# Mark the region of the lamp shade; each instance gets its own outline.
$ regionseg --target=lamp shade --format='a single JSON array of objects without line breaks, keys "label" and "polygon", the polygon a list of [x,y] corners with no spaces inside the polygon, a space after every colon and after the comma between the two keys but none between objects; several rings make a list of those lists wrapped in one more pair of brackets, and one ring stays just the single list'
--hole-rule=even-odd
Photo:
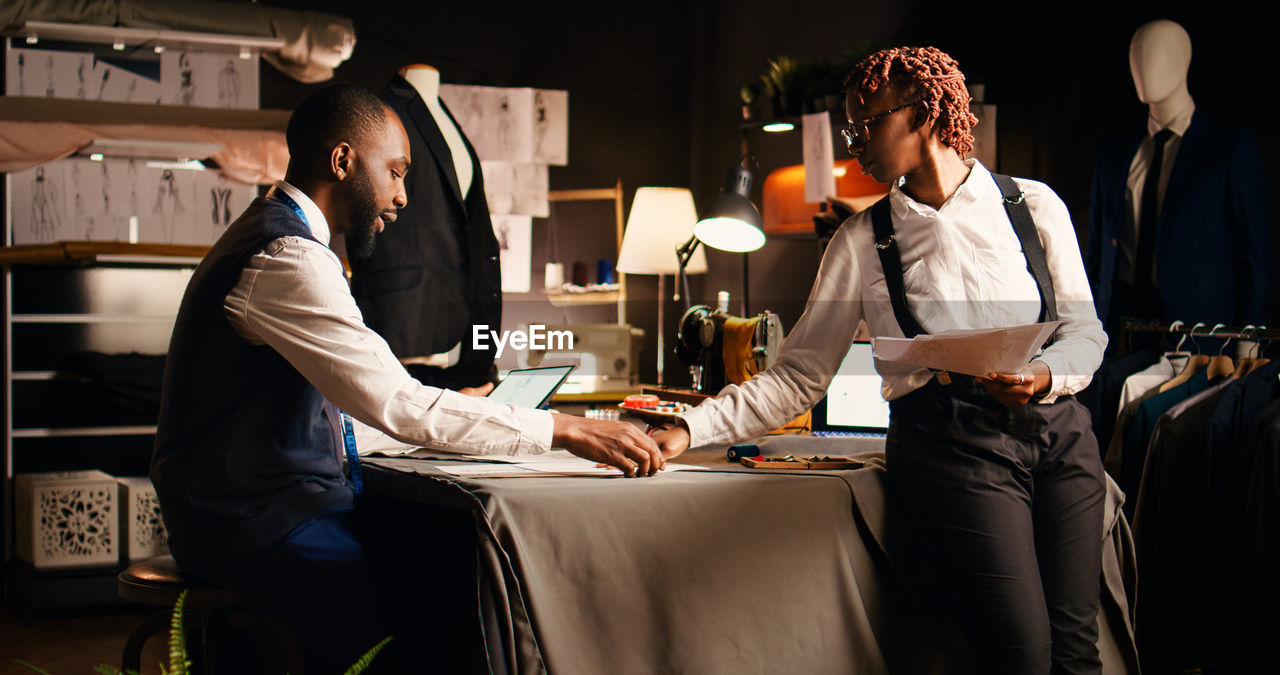
[{"label": "lamp shade", "polygon": [[[619,272],[631,274],[673,274],[679,271],[676,250],[692,236],[697,215],[690,190],[682,188],[658,187],[639,187],[636,193],[628,219],[616,268]],[[698,249],[689,262],[686,273],[704,273],[707,269],[705,255]]]},{"label": "lamp shade", "polygon": [[748,252],[761,248],[765,242],[761,215],[749,198],[752,175],[745,167],[739,166],[731,170],[723,190],[705,209],[693,230],[698,239],[712,248],[733,252]]}]

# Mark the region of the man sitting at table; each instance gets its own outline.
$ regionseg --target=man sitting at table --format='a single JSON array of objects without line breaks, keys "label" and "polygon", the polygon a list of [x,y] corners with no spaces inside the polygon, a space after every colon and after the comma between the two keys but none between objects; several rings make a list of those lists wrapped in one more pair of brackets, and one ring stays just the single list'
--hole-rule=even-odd
[{"label": "man sitting at table", "polygon": [[399,118],[372,93],[357,87],[336,84],[312,94],[294,111],[285,134],[291,158],[284,178],[247,208],[210,250],[188,283],[171,339],[151,472],[174,557],[185,576],[256,594],[291,623],[302,644],[309,672],[327,672],[351,665],[365,650],[394,630],[379,605],[397,594],[380,586],[383,567],[370,560],[355,510],[360,484],[357,461],[348,461],[351,476],[344,475],[341,456],[355,457],[350,421],[339,410],[401,441],[445,451],[475,454],[542,453],[554,445],[634,475],[651,474],[664,466],[654,442],[628,423],[591,420],[492,403],[486,399],[421,385],[406,372],[382,338],[365,326],[347,284],[341,262],[327,243],[348,233],[357,245],[350,256],[368,256],[376,237],[406,203],[404,176],[410,170],[409,141]]}]

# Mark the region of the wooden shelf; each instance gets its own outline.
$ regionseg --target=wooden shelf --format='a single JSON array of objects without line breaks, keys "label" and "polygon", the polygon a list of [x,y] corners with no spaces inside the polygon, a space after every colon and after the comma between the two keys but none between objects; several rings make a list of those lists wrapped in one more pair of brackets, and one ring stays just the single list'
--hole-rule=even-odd
[{"label": "wooden shelf", "polygon": [[292,111],[271,109],[234,109],[156,104],[148,104],[11,96],[0,96],[0,121],[54,123],[79,123],[97,125],[145,125],[176,128],[199,127],[240,130],[273,131],[283,134]]},{"label": "wooden shelf", "polygon": [[209,250],[209,246],[108,242],[65,241],[46,244],[17,245],[0,247],[0,265],[29,264],[94,264],[109,263],[195,266]]}]

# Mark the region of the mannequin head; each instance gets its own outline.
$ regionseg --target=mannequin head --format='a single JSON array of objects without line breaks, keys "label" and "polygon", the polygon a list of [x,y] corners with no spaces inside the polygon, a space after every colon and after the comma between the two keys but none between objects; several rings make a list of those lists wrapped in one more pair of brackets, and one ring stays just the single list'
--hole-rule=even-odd
[{"label": "mannequin head", "polygon": [[1136,30],[1131,41],[1129,52],[1130,68],[1139,100],[1149,105],[1157,104],[1186,94],[1186,81],[1192,50],[1189,35],[1180,25],[1172,21],[1162,19],[1147,23]]}]

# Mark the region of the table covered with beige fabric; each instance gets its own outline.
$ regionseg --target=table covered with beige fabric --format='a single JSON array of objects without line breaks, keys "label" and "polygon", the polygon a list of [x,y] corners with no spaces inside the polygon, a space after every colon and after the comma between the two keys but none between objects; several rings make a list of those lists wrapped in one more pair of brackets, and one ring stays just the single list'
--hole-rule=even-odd
[{"label": "table covered with beige fabric", "polygon": [[[720,452],[685,455],[680,461],[702,464],[707,471],[672,472],[641,479],[576,477],[462,478],[447,474],[428,461],[403,458],[366,458],[365,478],[372,501],[385,505],[430,504],[470,515],[475,528],[475,597],[480,608],[474,628],[491,672],[538,673],[729,673],[752,672],[864,673],[967,672],[957,628],[933,617],[900,578],[882,545],[886,523],[882,456],[864,453],[866,468],[852,471],[752,471],[729,465]],[[1132,590],[1132,555],[1127,525],[1119,515],[1120,492],[1109,483],[1100,646],[1106,673],[1137,672],[1127,597]]]}]

